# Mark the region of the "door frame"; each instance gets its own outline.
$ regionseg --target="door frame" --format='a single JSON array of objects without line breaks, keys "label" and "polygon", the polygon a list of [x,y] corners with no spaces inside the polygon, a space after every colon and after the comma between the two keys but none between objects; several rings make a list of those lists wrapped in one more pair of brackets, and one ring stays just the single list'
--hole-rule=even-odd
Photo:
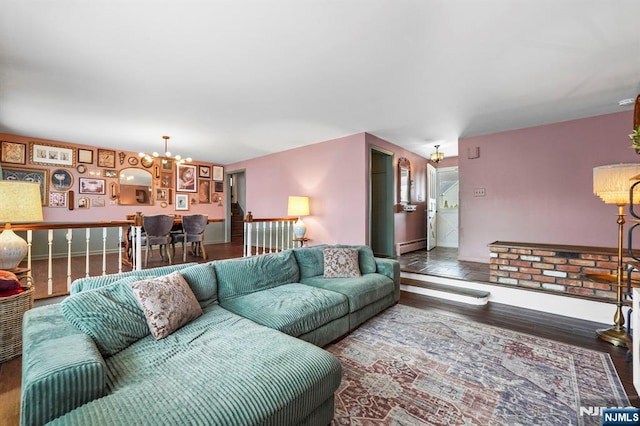
[{"label": "door frame", "polygon": [[[384,248],[384,252],[378,254],[390,257],[395,257],[395,230],[394,221],[395,187],[395,177],[393,164],[395,160],[393,152],[383,148],[370,144],[367,151],[368,159],[368,218],[367,241],[368,245],[371,246],[371,240],[374,226],[372,218],[372,213],[374,208],[383,209],[385,218],[383,225],[386,232],[386,243]],[[373,206],[372,168],[372,158],[374,154],[385,156],[385,175],[384,190],[387,195],[387,204],[378,206]]]}]

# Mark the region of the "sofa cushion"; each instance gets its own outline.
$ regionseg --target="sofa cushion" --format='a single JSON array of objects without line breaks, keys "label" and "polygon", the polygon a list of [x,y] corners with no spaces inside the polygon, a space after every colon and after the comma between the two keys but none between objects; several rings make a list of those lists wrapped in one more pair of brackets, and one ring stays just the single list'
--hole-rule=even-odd
[{"label": "sofa cushion", "polygon": [[216,302],[217,302],[217,282],[215,270],[212,262],[208,262],[210,263],[198,264],[181,269],[180,272],[188,283],[201,307],[205,307]]},{"label": "sofa cushion", "polygon": [[263,325],[278,330],[295,337],[313,330],[336,319],[348,314],[348,303],[346,297],[342,294],[308,286],[296,283],[275,287],[221,302],[223,307]]},{"label": "sofa cushion", "polygon": [[319,246],[314,246],[299,248],[294,250],[294,255],[298,264],[301,278],[313,277],[314,276],[323,275],[324,270],[323,259],[323,249],[329,247],[328,245],[317,245]]},{"label": "sofa cushion", "polygon": [[77,279],[72,283],[70,293],[73,294],[83,291],[95,289],[112,283],[126,277],[133,276],[140,277],[137,279],[152,278],[168,274],[177,270],[180,270],[192,265],[196,265],[196,263],[189,263],[185,264],[170,265],[153,268],[106,275],[81,278]]},{"label": "sofa cushion", "polygon": [[359,265],[361,274],[366,274],[373,273],[377,272],[377,267],[374,254],[372,249],[368,246],[364,245],[336,245],[335,247],[357,248],[359,253]]},{"label": "sofa cushion", "polygon": [[72,324],[93,338],[101,354],[106,357],[113,355],[140,339],[150,334],[145,315],[136,300],[130,287],[131,283],[140,280],[136,275],[130,275],[108,285],[89,291],[83,291],[68,297],[61,302],[61,309],[66,319]]},{"label": "sofa cushion", "polygon": [[150,331],[156,340],[161,339],[169,335],[194,319],[202,315],[202,310],[195,296],[179,270],[167,275],[152,279],[137,281],[130,284],[134,294],[144,313]]},{"label": "sofa cushion", "polygon": [[52,424],[101,425],[159,424],[174,425],[273,425],[302,424],[309,412],[331,399],[341,380],[341,366],[339,361],[327,351],[240,317],[216,305],[205,308],[205,314],[163,340],[155,341],[149,336],[126,350],[107,360],[109,394],[90,402],[58,419]]},{"label": "sofa cushion", "polygon": [[358,278],[335,278],[329,279],[321,277],[311,277],[300,280],[303,284],[344,294],[349,299],[349,312],[354,312],[388,295],[394,293],[394,281],[391,279],[381,274],[373,273],[375,274],[365,274]]},{"label": "sofa cushion", "polygon": [[291,249],[283,252],[242,258],[237,258],[213,262],[218,282],[218,297],[220,301],[279,286],[299,281],[299,271],[297,263]]},{"label": "sofa cushion", "polygon": [[341,278],[358,277],[361,275],[358,261],[358,250],[354,248],[326,248],[323,250],[324,264],[324,272],[323,276],[326,278]]}]

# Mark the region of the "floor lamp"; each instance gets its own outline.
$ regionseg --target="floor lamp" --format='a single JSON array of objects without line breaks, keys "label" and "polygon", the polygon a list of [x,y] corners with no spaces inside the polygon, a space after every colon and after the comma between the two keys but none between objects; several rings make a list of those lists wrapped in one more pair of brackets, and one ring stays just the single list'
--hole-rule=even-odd
[{"label": "floor lamp", "polygon": [[[640,164],[616,164],[596,167],[593,170],[593,192],[607,204],[616,204],[618,208],[617,222],[618,226],[617,255],[617,266],[615,275],[595,274],[587,274],[586,277],[595,281],[610,283],[616,287],[616,310],[614,316],[614,325],[610,328],[597,330],[597,334],[600,339],[617,346],[626,346],[630,345],[630,339],[626,331],[624,317],[622,312],[623,300],[623,287],[625,280],[623,273],[623,230],[625,221],[624,206],[630,203],[630,188],[633,183],[631,179],[640,174]],[[640,202],[640,193],[634,193],[634,202]]]}]

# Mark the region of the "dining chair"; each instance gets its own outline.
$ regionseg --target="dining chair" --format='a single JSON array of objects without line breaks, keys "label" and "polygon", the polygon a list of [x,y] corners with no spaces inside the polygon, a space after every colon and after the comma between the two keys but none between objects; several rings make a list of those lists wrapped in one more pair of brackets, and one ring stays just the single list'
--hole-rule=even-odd
[{"label": "dining chair", "polygon": [[182,243],[183,261],[186,261],[186,250],[185,245],[190,242],[192,247],[192,252],[194,256],[201,254],[203,259],[207,259],[207,257],[204,245],[204,234],[208,221],[208,215],[197,214],[193,215],[186,215],[182,217],[182,234],[173,234],[173,243]]},{"label": "dining chair", "polygon": [[[143,244],[146,248],[145,253],[145,267],[147,267],[149,251],[153,245],[159,245],[161,259],[164,259],[162,251],[164,247],[169,263],[172,264],[173,250],[171,231],[174,223],[174,217],[170,215],[152,215],[143,217],[143,228],[146,234],[145,240]],[[170,246],[172,250],[168,250]]]}]

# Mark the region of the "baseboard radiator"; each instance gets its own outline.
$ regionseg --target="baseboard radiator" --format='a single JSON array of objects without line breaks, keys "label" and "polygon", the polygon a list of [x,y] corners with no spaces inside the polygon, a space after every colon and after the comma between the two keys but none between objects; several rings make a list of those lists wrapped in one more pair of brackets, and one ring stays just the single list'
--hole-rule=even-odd
[{"label": "baseboard radiator", "polygon": [[411,240],[413,241],[401,242],[396,244],[396,251],[397,255],[400,255],[409,252],[417,250],[426,248],[426,238],[420,238],[422,239]]}]

